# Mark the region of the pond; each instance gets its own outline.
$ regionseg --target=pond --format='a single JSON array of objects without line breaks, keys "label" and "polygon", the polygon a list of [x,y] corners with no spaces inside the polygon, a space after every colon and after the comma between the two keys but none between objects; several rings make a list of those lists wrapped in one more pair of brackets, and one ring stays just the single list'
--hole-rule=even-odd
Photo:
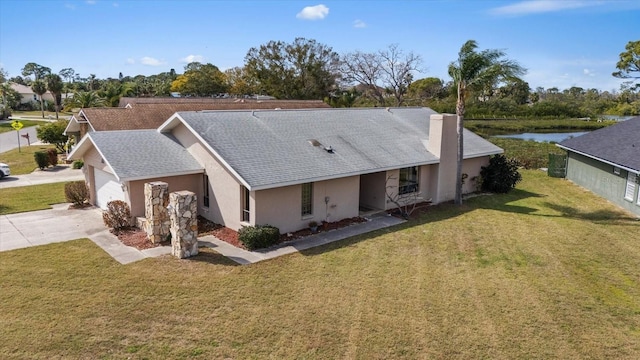
[{"label": "pond", "polygon": [[495,135],[492,137],[503,138],[510,138],[517,139],[530,140],[538,142],[553,142],[557,143],[569,138],[575,137],[588,133],[586,132],[557,132],[553,133],[525,133],[515,134]]}]

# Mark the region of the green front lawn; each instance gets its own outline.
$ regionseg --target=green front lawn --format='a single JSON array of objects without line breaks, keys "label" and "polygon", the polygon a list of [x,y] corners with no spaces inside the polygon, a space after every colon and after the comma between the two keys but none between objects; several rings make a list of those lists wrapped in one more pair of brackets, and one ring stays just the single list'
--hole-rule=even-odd
[{"label": "green front lawn", "polygon": [[[51,205],[66,202],[64,190],[64,182],[29,186],[16,187],[0,189],[0,215],[39,210],[50,209]],[[10,181],[5,178],[3,181]]]},{"label": "green front lawn", "polygon": [[304,359],[412,359],[416,358],[457,359],[495,358],[500,359],[627,359],[640,358],[640,222],[607,202],[565,180],[549,178],[541,171],[523,171],[524,180],[512,194],[474,197],[461,207],[449,205],[436,206],[416,221],[249,266],[240,266],[208,249],[192,259],[180,260],[167,256],[122,266],[87,239],[0,253],[0,339],[0,359],[99,358],[243,359],[247,358]]},{"label": "green front lawn", "polygon": [[[46,122],[41,121],[27,120],[18,120],[23,124],[23,128],[45,124]],[[17,130],[14,130],[11,126],[11,121],[7,122],[0,122],[0,133],[10,132],[11,131],[15,132]],[[37,139],[30,139],[33,141],[37,141]],[[18,136],[16,133],[16,137]],[[23,140],[24,142],[24,139],[20,139]]]},{"label": "green front lawn", "polygon": [[37,167],[34,157],[34,153],[38,151],[42,151],[46,152],[48,148],[56,148],[52,145],[32,145],[30,146],[21,146],[20,149],[17,148],[0,154],[0,162],[3,162],[9,165],[12,175],[18,175],[27,174],[33,172]]}]

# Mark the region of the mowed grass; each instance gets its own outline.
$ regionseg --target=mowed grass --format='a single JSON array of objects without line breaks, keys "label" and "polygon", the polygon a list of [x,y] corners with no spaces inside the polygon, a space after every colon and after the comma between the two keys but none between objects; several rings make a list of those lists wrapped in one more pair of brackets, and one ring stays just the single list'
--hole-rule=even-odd
[{"label": "mowed grass", "polygon": [[98,358],[171,359],[201,358],[346,359],[479,359],[559,358],[564,359],[640,359],[640,221],[565,180],[546,177],[542,171],[523,171],[524,179],[511,194],[473,197],[462,206],[439,205],[418,219],[402,225],[249,266],[239,266],[209,249],[186,261],[166,256],[122,266],[87,239],[0,253],[0,359]]},{"label": "mowed grass", "polygon": [[56,148],[52,145],[33,145],[29,146],[23,146],[19,149],[17,148],[0,154],[0,162],[3,162],[9,165],[12,175],[18,175],[27,174],[33,172],[37,167],[34,156],[34,152],[41,151],[45,152],[50,148]]},{"label": "mowed grass", "polygon": [[51,205],[66,202],[64,190],[65,182],[54,183],[38,185],[7,188],[0,189],[0,215],[39,210],[50,209]]},{"label": "mowed grass", "polygon": [[[8,122],[0,122],[0,133],[8,132],[11,131],[15,132],[16,130],[11,126],[12,122],[10,121]],[[46,122],[42,121],[24,120],[18,120],[23,124],[23,128],[45,124]],[[34,138],[33,141],[37,141]],[[18,136],[16,133],[16,137]]]}]

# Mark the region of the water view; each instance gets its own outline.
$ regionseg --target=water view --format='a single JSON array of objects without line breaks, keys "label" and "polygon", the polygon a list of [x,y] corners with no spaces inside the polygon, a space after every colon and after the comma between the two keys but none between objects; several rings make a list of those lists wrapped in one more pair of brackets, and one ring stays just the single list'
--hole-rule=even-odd
[{"label": "water view", "polygon": [[525,133],[515,134],[495,135],[492,137],[503,138],[510,138],[517,139],[530,140],[538,142],[560,142],[566,139],[579,136],[588,133],[586,132],[556,132],[554,133]]}]

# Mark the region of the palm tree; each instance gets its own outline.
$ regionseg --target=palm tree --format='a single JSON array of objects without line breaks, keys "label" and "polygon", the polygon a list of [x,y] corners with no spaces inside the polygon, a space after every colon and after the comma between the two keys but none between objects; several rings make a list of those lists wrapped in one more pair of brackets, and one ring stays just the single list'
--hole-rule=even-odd
[{"label": "palm tree", "polygon": [[473,40],[468,40],[460,49],[458,60],[449,64],[448,73],[452,78],[457,89],[457,102],[456,106],[457,124],[457,143],[458,147],[457,158],[456,190],[455,195],[455,204],[462,205],[462,183],[463,139],[465,103],[469,90],[478,85],[495,84],[506,79],[515,78],[526,73],[526,69],[522,68],[517,62],[502,58],[506,55],[503,51],[495,49],[489,49],[477,52],[477,43]]},{"label": "palm tree", "polygon": [[87,108],[94,107],[103,107],[105,103],[104,99],[97,94],[96,92],[92,91],[75,91],[72,97],[65,99],[65,107],[69,107],[69,109]]},{"label": "palm tree", "polygon": [[44,117],[44,103],[42,95],[43,95],[47,92],[47,88],[45,83],[41,80],[35,80],[31,85],[33,92],[39,96],[41,108],[42,116],[43,119]]},{"label": "palm tree", "polygon": [[56,117],[58,120],[58,114],[60,110],[61,97],[64,86],[62,79],[59,75],[55,74],[48,74],[46,80],[47,78],[47,88],[52,94],[54,98]]}]

